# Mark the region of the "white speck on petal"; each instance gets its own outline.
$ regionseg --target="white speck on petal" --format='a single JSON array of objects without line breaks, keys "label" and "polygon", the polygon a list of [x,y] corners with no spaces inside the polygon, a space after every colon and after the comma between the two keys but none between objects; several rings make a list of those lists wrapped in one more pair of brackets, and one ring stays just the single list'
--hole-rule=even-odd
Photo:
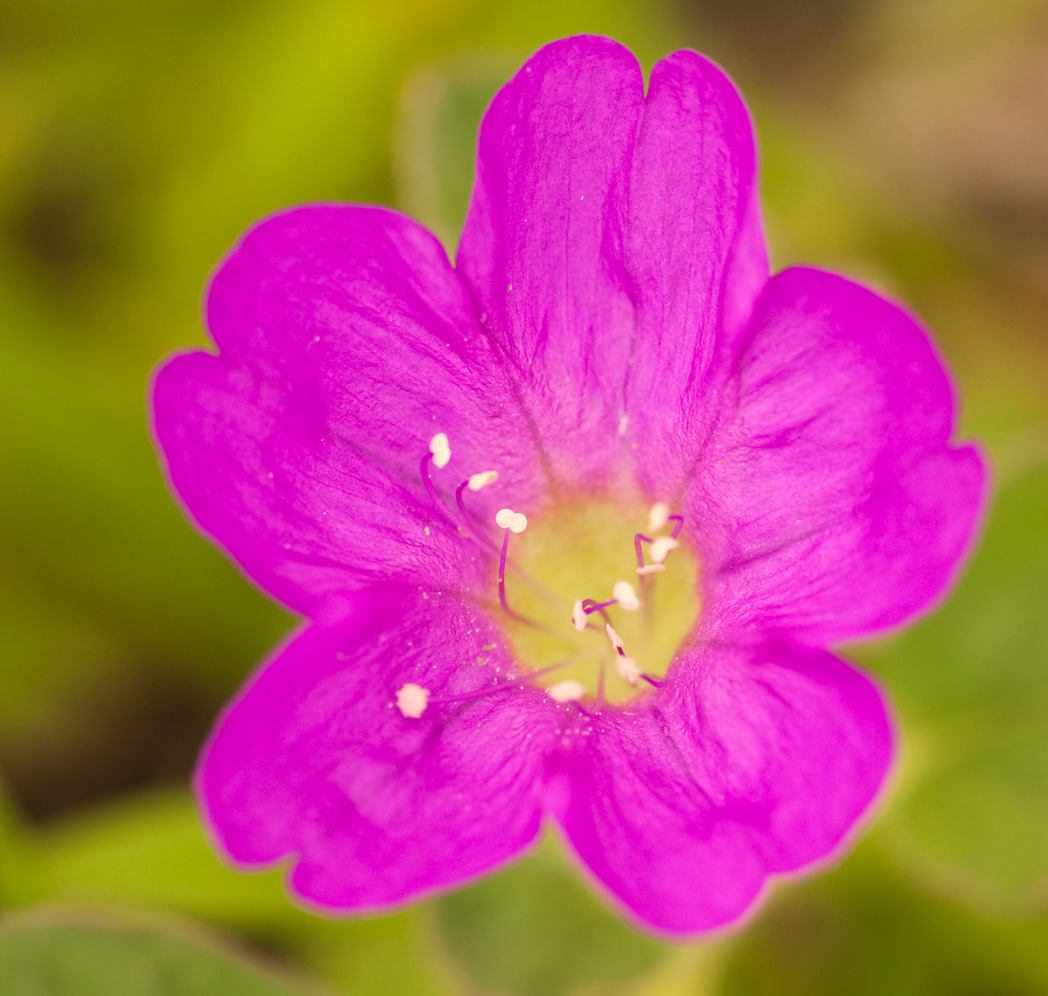
[{"label": "white speck on petal", "polygon": [[424,532],[426,536],[430,536],[431,535],[431,531],[429,526],[428,525],[424,527]]},{"label": "white speck on petal", "polygon": [[612,593],[613,597],[617,600],[619,607],[627,611],[637,611],[641,606],[634,589],[630,583],[626,581],[619,581],[613,586]]},{"label": "white speck on petal", "polygon": [[641,673],[639,668],[634,660],[630,656],[616,656],[616,668],[620,676],[624,678],[630,685],[636,685]]},{"label": "white speck on petal", "polygon": [[432,455],[434,465],[439,469],[447,465],[451,457],[448,437],[445,433],[441,432],[434,435],[430,441],[429,447]]},{"label": "white speck on petal", "polygon": [[665,526],[668,520],[669,512],[669,508],[664,502],[656,502],[649,511],[648,524],[648,532],[656,532]]},{"label": "white speck on petal", "polygon": [[662,564],[651,564],[636,568],[636,573],[641,576],[664,572],[667,568]]},{"label": "white speck on petal", "polygon": [[511,508],[503,508],[498,511],[495,516],[496,524],[501,528],[509,528],[511,522],[516,513]]},{"label": "white speck on petal", "polygon": [[652,560],[657,564],[662,563],[671,551],[679,547],[679,542],[671,537],[659,537],[650,545],[650,555]]},{"label": "white speck on petal", "polygon": [[606,623],[606,633],[613,646],[618,650],[623,648],[623,642],[620,636],[611,625],[610,623]]},{"label": "white speck on petal", "polygon": [[404,685],[396,694],[396,705],[405,717],[415,719],[420,718],[426,709],[429,696],[429,691],[416,684],[409,683]]},{"label": "white speck on petal", "polygon": [[468,488],[475,492],[496,481],[498,477],[497,471],[485,471],[471,475],[468,481]]},{"label": "white speck on petal", "polygon": [[576,600],[573,607],[572,616],[572,621],[575,628],[578,632],[584,631],[587,625],[587,616],[580,600]]},{"label": "white speck on petal", "polygon": [[577,701],[585,695],[586,689],[584,685],[575,679],[567,679],[551,686],[547,689],[547,693],[554,701],[562,703]]}]

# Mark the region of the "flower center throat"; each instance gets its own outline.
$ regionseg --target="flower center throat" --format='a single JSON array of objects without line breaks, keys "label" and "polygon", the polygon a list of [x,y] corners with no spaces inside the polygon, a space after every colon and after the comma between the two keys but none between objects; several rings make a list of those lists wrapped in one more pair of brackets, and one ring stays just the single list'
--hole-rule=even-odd
[{"label": "flower center throat", "polygon": [[[576,498],[545,509],[532,524],[524,513],[502,507],[491,524],[479,522],[466,505],[466,493],[479,491],[499,479],[496,470],[475,472],[455,488],[455,501],[463,529],[498,554],[493,608],[503,621],[518,674],[493,676],[493,684],[477,691],[431,699],[429,688],[410,682],[397,690],[395,704],[406,718],[419,719],[430,706],[449,706],[478,697],[523,689],[522,682],[543,688],[555,702],[572,703],[581,711],[627,702],[645,689],[657,688],[698,616],[698,563],[679,537],[685,521],[661,502],[651,506]],[[447,435],[437,433],[419,464],[425,489],[436,506],[449,512],[432,482],[430,469],[444,470],[452,457]],[[492,525],[502,532],[501,545],[488,532]]]},{"label": "flower center throat", "polygon": [[[660,681],[698,617],[698,563],[686,545],[671,535],[675,523],[669,520],[653,530],[649,507],[579,499],[555,505],[530,522],[525,531],[509,538],[510,563],[506,572],[506,596],[513,613],[530,622],[505,615],[505,626],[516,662],[528,672],[545,671],[531,682],[574,698],[578,692],[612,704],[623,703]],[[638,575],[638,547],[648,569]]]}]

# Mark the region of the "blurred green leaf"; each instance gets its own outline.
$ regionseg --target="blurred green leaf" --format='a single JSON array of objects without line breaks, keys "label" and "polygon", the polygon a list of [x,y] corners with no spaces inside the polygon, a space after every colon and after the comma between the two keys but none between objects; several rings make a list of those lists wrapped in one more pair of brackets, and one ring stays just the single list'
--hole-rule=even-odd
[{"label": "blurred green leaf", "polygon": [[1048,882],[1048,645],[1045,635],[1045,608],[1048,600],[1048,465],[1042,465],[1005,484],[998,495],[980,549],[954,595],[941,611],[903,635],[869,654],[869,661],[885,679],[909,728],[919,732],[911,739],[910,766],[891,826],[895,841],[947,888],[965,890],[977,901],[1020,903],[1034,899]]},{"label": "blurred green leaf", "polygon": [[941,610],[884,647],[871,659],[888,682],[904,716],[922,722],[963,718],[965,726],[969,709],[982,716],[990,708],[1039,710],[1048,705],[1041,693],[1048,671],[1045,607],[1048,591],[1048,466],[1044,464],[1003,485],[997,494],[980,546],[954,594]]},{"label": "blurred green leaf", "polygon": [[283,891],[280,872],[241,875],[223,864],[209,844],[190,795],[185,790],[139,795],[117,804],[102,807],[60,824],[42,838],[49,881],[46,899],[98,903],[121,903],[153,906],[244,928],[255,928],[304,915],[292,906]]},{"label": "blurred green leaf", "polygon": [[0,909],[7,909],[30,901],[42,891],[43,865],[37,844],[6,791],[6,787],[0,783]]},{"label": "blurred green leaf", "polygon": [[908,852],[929,865],[944,887],[989,903],[1046,902],[1045,887],[1048,883],[1048,725],[1042,722],[1029,729],[994,733],[974,751],[941,768],[915,788],[896,815],[899,838]]},{"label": "blurred green leaf", "polygon": [[145,426],[144,384],[130,386],[134,405],[127,404],[128,386],[87,356],[78,345],[57,346],[48,314],[0,286],[0,461],[0,542],[9,570],[21,578],[20,599],[26,601],[38,591],[37,603],[52,616],[52,640],[73,627],[78,615],[94,616],[108,632],[155,650],[156,658],[178,662],[188,672],[228,693],[249,667],[287,627],[289,618],[249,588],[220,554],[192,533],[166,489]]},{"label": "blurred green leaf", "polygon": [[534,854],[490,878],[437,900],[440,932],[450,952],[480,988],[512,996],[564,996],[581,985],[629,980],[651,970],[665,953],[664,946],[630,929],[597,899],[547,840]]},{"label": "blurred green leaf", "polygon": [[198,938],[183,937],[154,929],[108,927],[57,922],[13,924],[0,931],[0,976],[5,996],[297,996],[312,991],[280,980],[211,944],[202,944]]},{"label": "blurred green leaf", "polygon": [[413,996],[446,996],[451,991],[447,973],[429,939],[424,908],[367,919],[322,918],[297,907],[283,889],[283,870],[249,874],[234,871],[219,859],[204,833],[193,799],[184,791],[141,795],[64,822],[42,839],[46,886],[34,899],[157,908],[181,913],[244,932],[293,957],[318,975],[357,996],[387,996],[391,993],[409,993]]},{"label": "blurred green leaf", "polygon": [[798,886],[781,889],[751,928],[733,943],[717,996],[993,996],[1036,996],[1048,991],[1048,921],[1042,918],[1024,922],[975,913],[944,899],[923,895],[867,843],[837,870]]},{"label": "blurred green leaf", "polygon": [[399,206],[440,237],[452,258],[467,211],[473,186],[478,128],[484,111],[499,87],[515,73],[520,61],[506,52],[484,50],[447,57],[416,68],[402,88],[394,145],[394,175]]}]

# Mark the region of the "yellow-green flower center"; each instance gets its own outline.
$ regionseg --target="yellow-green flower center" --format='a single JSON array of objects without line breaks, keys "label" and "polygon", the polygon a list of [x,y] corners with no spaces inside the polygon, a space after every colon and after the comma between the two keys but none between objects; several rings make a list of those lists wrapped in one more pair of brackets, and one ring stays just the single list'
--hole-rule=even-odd
[{"label": "yellow-green flower center", "polygon": [[[650,535],[648,506],[577,501],[557,505],[529,522],[526,531],[510,538],[506,584],[507,600],[514,612],[536,623],[533,627],[509,618],[506,624],[515,661],[527,671],[552,670],[533,679],[534,683],[576,698],[567,682],[578,682],[587,694],[613,704],[627,701],[661,679],[698,618],[698,562],[684,539],[665,556],[663,571],[638,576],[634,534]],[[577,602],[605,603],[615,598],[613,587],[623,580],[633,587],[640,607],[628,611],[629,599],[585,615],[585,629],[578,631],[571,618]],[[623,653],[619,653],[606,627],[608,622],[621,641]],[[651,544],[641,542],[647,564],[651,562]],[[668,538],[672,521],[656,534]]]}]

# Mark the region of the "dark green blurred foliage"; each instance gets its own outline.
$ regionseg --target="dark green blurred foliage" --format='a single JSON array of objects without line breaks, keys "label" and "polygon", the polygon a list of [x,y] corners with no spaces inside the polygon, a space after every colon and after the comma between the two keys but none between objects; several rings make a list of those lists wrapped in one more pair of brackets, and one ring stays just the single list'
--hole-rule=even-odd
[{"label": "dark green blurred foliage", "polygon": [[437,905],[441,934],[449,951],[483,989],[523,996],[565,996],[583,985],[634,978],[653,968],[659,960],[660,946],[626,927],[588,890],[548,843],[545,847],[497,875],[442,898]]},{"label": "dark green blurred foliage", "polygon": [[[0,812],[0,978],[3,995],[299,993],[546,996],[879,993],[1005,996],[1048,991],[1048,639],[1048,133],[1048,18],[1038,0],[893,1],[545,0],[420,0],[376,6],[356,0],[166,0],[144,5],[121,0],[19,0],[0,10],[0,768],[8,788]],[[903,754],[894,785],[859,851],[820,879],[778,885],[767,907],[742,932],[693,945],[666,945],[634,932],[600,904],[549,840],[520,864],[444,898],[371,920],[320,919],[292,905],[277,870],[249,877],[225,868],[205,839],[186,784],[199,744],[220,706],[293,623],[190,528],[165,488],[149,440],[145,401],[150,370],[167,351],[201,343],[200,290],[218,258],[253,219],[296,202],[329,199],[390,203],[420,218],[453,248],[469,197],[476,123],[492,93],[542,41],[580,30],[610,33],[635,49],[645,66],[677,46],[697,47],[721,61],[742,85],[758,120],[768,229],[776,268],[801,260],[844,270],[906,300],[931,326],[964,392],[964,428],[987,441],[1001,484],[982,547],[953,599],[912,631],[853,653],[878,674],[898,707]],[[207,932],[238,940],[232,955]],[[197,924],[188,932],[156,915]]]},{"label": "dark green blurred foliage", "polygon": [[[893,692],[904,722],[922,731],[899,793],[892,830],[928,873],[971,900],[1012,908],[1042,901],[1048,870],[1048,647],[1044,632],[1048,594],[1048,462],[1002,483],[981,547],[955,595],[941,612],[869,656]],[[948,678],[941,673],[943,661],[949,662]]]},{"label": "dark green blurred foliage", "polygon": [[320,991],[274,979],[212,946],[171,933],[134,927],[129,929],[59,922],[51,924],[17,924],[0,931],[0,975],[6,996],[175,996],[182,993],[197,996],[307,996]]},{"label": "dark green blurred foliage", "polygon": [[1048,990],[1048,923],[1010,921],[960,908],[941,898],[916,891],[892,865],[863,844],[842,868],[778,898],[747,936],[740,938],[726,965],[720,996],[885,996],[1035,996]]}]

